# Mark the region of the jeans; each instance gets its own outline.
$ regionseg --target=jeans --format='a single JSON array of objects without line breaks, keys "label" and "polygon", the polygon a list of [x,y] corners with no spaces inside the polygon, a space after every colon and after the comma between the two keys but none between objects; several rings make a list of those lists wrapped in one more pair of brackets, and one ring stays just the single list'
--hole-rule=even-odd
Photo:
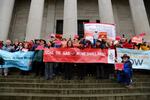
[{"label": "jeans", "polygon": [[7,76],[8,74],[8,68],[0,68],[0,75],[3,75],[4,72],[4,76]]},{"label": "jeans", "polygon": [[53,71],[54,63],[45,63],[45,78],[48,79],[52,79],[53,77]]},{"label": "jeans", "polygon": [[130,85],[131,83],[131,79],[132,77],[131,72],[117,71],[117,79],[119,83],[122,83],[126,85]]},{"label": "jeans", "polygon": [[34,63],[35,67],[35,70],[36,76],[40,76],[38,75],[43,76],[44,76],[44,74],[45,70],[44,72],[45,67],[45,63],[43,62],[39,62],[35,61]]},{"label": "jeans", "polygon": [[125,72],[125,77],[124,81],[126,85],[130,85],[131,83],[131,79],[132,75],[131,72]]},{"label": "jeans", "polygon": [[65,79],[70,80],[72,79],[73,71],[73,64],[71,63],[65,63],[64,69],[65,73],[64,73],[65,75]]},{"label": "jeans", "polygon": [[96,64],[96,78],[99,79],[103,79],[105,77],[105,73],[104,66],[103,64]]}]

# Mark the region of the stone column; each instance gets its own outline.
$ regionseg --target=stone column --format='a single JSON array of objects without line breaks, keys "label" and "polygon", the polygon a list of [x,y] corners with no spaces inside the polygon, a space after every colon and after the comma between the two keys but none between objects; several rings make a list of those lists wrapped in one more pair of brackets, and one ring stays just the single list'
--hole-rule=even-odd
[{"label": "stone column", "polygon": [[115,20],[114,22],[113,9],[112,8],[112,4],[111,0],[98,0],[99,7],[99,11],[100,21],[102,23],[109,23],[114,24]]},{"label": "stone column", "polygon": [[46,33],[48,37],[48,34],[56,32],[54,31],[55,27],[54,29],[55,25],[55,12],[56,8],[55,10],[56,6],[56,2],[58,1],[54,0],[49,0],[48,3],[47,13],[47,17],[46,22],[47,20],[46,25]]},{"label": "stone column", "polygon": [[63,37],[68,38],[73,38],[76,33],[77,35],[77,0],[65,0],[64,3],[64,14],[63,29]]},{"label": "stone column", "polygon": [[26,36],[25,40],[29,41],[27,40],[39,39],[40,37],[42,26],[43,15],[44,5],[44,0],[31,0],[31,2],[29,14],[27,26],[26,32]]},{"label": "stone column", "polygon": [[15,0],[0,0],[0,40],[6,41],[5,40],[7,39],[9,31],[10,24],[12,16],[13,8],[14,8],[14,4]]},{"label": "stone column", "polygon": [[135,34],[139,34],[143,32],[147,33],[146,39],[149,39],[150,37],[150,28],[147,15],[146,10],[144,5],[144,1],[142,0],[129,0],[130,7],[132,15],[133,22],[135,30]]}]

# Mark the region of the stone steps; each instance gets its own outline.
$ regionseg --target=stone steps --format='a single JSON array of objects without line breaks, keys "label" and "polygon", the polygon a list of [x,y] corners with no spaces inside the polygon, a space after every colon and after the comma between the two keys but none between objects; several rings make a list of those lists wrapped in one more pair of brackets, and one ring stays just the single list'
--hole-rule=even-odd
[{"label": "stone steps", "polygon": [[90,83],[88,82],[93,83],[97,83],[97,82],[102,83],[106,83],[110,82],[109,83],[114,81],[110,80],[95,80],[97,79],[93,80],[95,79],[87,80],[89,79],[83,80],[65,80],[61,79],[47,80],[43,79],[45,78],[39,79],[27,79],[23,78],[25,79],[21,78],[0,78],[0,82],[26,82],[33,83],[31,82],[44,83],[48,83],[46,82],[51,83],[86,83],[86,82]]},{"label": "stone steps", "polygon": [[42,77],[35,77],[32,75],[25,76],[15,75],[11,75],[7,77],[0,77],[0,100],[150,100],[150,81],[149,77],[150,75],[138,75],[136,74],[133,79],[133,88],[131,89],[125,88],[125,86],[118,83],[113,79],[112,80],[108,79],[103,79],[98,80],[93,77],[87,77],[83,80],[74,79],[72,80],[65,80],[61,77],[56,77],[52,80],[46,80]]},{"label": "stone steps", "polygon": [[[34,82],[36,83],[21,82],[0,82],[0,87],[31,87],[46,88],[100,88],[107,87],[105,88],[119,87],[123,87],[123,86],[117,83],[38,83]],[[132,86],[137,87],[145,87],[143,86],[148,87],[150,86],[150,82],[137,82],[132,84],[134,85]]]},{"label": "stone steps", "polygon": [[[43,78],[28,78],[30,77],[26,78],[22,77],[21,79],[21,77],[17,78],[4,77],[0,77],[0,82],[14,82],[18,81],[21,82],[19,81],[24,82],[28,82],[33,83],[31,82],[44,83],[46,82],[51,83],[109,83],[116,82],[115,79],[97,79],[99,80],[91,78],[82,80],[75,79],[71,80],[65,80],[62,78],[56,78],[52,80],[46,80]],[[136,78],[138,77],[132,79],[134,80],[132,81],[137,82],[150,82],[149,78]]]},{"label": "stone steps", "polygon": [[68,95],[68,94],[66,95],[62,94],[64,95],[56,94],[57,95],[51,94],[37,94],[31,93],[33,94],[25,93],[1,93],[0,96],[2,100],[149,100],[150,97],[150,93],[126,93],[110,94],[94,94],[88,95],[90,94],[84,95],[86,94],[82,95],[80,94],[78,95],[74,94]]},{"label": "stone steps", "polygon": [[150,87],[145,87],[139,88],[141,87],[137,88],[133,87],[132,89],[123,88],[119,87],[121,88],[34,88],[20,87],[22,88],[18,87],[20,88],[16,87],[0,87],[0,92],[3,93],[22,93],[20,92],[26,93],[33,94],[31,93],[42,94],[57,94],[61,95],[65,94],[63,95],[70,94],[68,95],[73,94],[79,95],[82,94],[90,94],[88,95],[93,94],[109,94],[124,93],[148,93],[150,91]]}]

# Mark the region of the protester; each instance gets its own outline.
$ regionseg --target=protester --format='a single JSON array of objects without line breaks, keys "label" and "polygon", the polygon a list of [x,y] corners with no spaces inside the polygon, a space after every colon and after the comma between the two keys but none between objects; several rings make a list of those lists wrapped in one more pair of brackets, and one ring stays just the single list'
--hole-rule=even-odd
[{"label": "protester", "polygon": [[[54,67],[54,62],[46,62],[45,65],[45,79],[48,80],[53,79],[53,75],[54,75],[53,71]],[[51,48],[52,46],[52,42],[50,40],[47,44],[46,48]]]},{"label": "protester", "polygon": [[[3,50],[10,52],[14,52],[15,50],[13,46],[10,44],[13,43],[9,40],[6,40],[6,45],[3,46],[2,49]],[[5,77],[6,76],[8,75],[8,68],[0,68],[0,74],[3,75],[3,73]]]},{"label": "protester", "polygon": [[[29,47],[29,43],[27,42],[26,41],[23,45],[22,43],[20,44],[20,42],[18,48],[20,46],[20,51],[25,52],[26,52],[30,51]],[[28,75],[29,73],[29,71],[24,71],[22,69],[20,74],[23,75]],[[23,46],[23,47],[22,48],[22,46]]]},{"label": "protester", "polygon": [[20,42],[16,48],[15,51],[21,51],[22,50],[24,45],[23,42]]},{"label": "protester", "polygon": [[[21,47],[22,47],[21,51],[26,52],[30,51],[30,49],[29,49],[29,43],[27,42],[24,43],[24,45],[21,44]],[[20,46],[20,45],[19,45]],[[23,46],[23,47],[22,46]]]},{"label": "protester", "polygon": [[127,39],[123,33],[121,40],[120,41],[121,45],[122,44],[127,42]]},{"label": "protester", "polygon": [[[65,76],[64,74],[65,79],[70,80],[72,79],[73,72],[73,68],[74,64],[72,63],[64,63],[64,72]],[[67,44],[66,48],[73,48],[73,42],[70,38],[67,42]]]},{"label": "protester", "polygon": [[61,46],[62,44],[61,48],[66,48],[67,42],[67,40],[63,38],[61,42]]},{"label": "protester", "polygon": [[140,45],[140,50],[144,50],[145,51],[150,50],[150,49],[147,43],[145,42],[141,44]]},{"label": "protester", "polygon": [[78,48],[79,48],[79,42],[78,37],[75,37],[73,41],[73,47]]},{"label": "protester", "polygon": [[132,84],[132,74],[133,76],[132,63],[130,61],[130,57],[126,54],[125,54],[121,57],[122,59],[122,63],[124,64],[123,69],[124,70],[118,70],[117,72],[118,78],[118,82],[121,83],[125,84],[127,88],[131,88],[132,86],[131,82]]},{"label": "protester", "polygon": [[44,49],[46,46],[46,41],[42,39],[40,40],[40,44],[33,48],[35,48],[35,51],[33,59],[35,67],[35,72],[36,76],[40,76],[38,75],[43,76],[44,75],[44,71],[45,67],[44,69],[45,65],[43,61],[43,55]]},{"label": "protester", "polygon": [[35,39],[35,42],[32,47],[32,51],[36,51],[35,50],[38,46],[39,44],[40,46],[40,39]]},{"label": "protester", "polygon": [[16,52],[19,45],[19,42],[16,38],[15,41],[13,45],[15,50]]},{"label": "protester", "polygon": [[3,41],[0,41],[0,49],[2,49],[3,45]]},{"label": "protester", "polygon": [[[95,64],[94,64],[96,68],[96,77],[97,79],[101,79],[104,78],[104,65],[101,63],[97,63]],[[104,46],[102,45],[106,45],[101,43],[103,42],[101,40],[97,40],[96,43],[96,48],[99,49],[104,48]]]}]

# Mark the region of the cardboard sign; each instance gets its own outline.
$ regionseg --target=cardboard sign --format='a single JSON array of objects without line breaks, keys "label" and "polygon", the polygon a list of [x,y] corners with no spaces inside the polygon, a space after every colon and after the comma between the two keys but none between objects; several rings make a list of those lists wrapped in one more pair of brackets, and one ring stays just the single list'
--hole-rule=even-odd
[{"label": "cardboard sign", "polygon": [[122,63],[116,63],[115,66],[115,70],[120,70],[121,72],[124,68],[124,64]]},{"label": "cardboard sign", "polygon": [[116,36],[116,40],[120,41],[121,39],[121,37],[120,36]]},{"label": "cardboard sign", "polygon": [[144,38],[140,36],[136,36],[132,38],[132,42],[134,43],[138,43],[136,44],[141,43],[142,43],[143,39]]},{"label": "cardboard sign", "polygon": [[99,39],[107,39],[107,32],[99,32]]}]

